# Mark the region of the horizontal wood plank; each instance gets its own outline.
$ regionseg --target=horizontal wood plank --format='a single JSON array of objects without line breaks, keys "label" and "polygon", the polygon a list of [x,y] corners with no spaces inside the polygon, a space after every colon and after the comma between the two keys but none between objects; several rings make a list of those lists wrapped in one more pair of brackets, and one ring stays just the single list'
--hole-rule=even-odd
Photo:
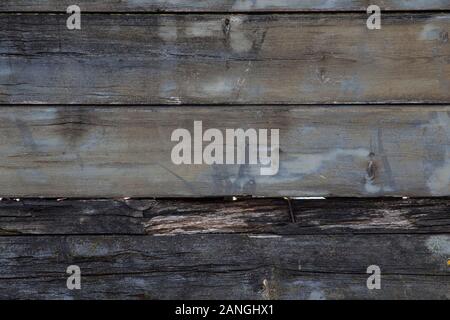
[{"label": "horizontal wood plank", "polygon": [[[84,11],[103,12],[215,12],[247,12],[270,11],[284,12],[299,11],[363,11],[370,5],[378,5],[384,10],[388,11],[393,10],[406,10],[410,11],[417,10],[450,10],[450,3],[446,0],[427,0],[423,1],[399,0],[291,0],[200,0],[172,0],[168,1],[154,0],[77,0],[76,2]],[[49,0],[45,1],[27,0],[3,0],[0,4],[0,11],[12,12],[16,11],[27,12],[32,11],[36,12],[45,11],[64,11],[69,5],[73,5],[75,1],[67,0]]]},{"label": "horizontal wood plank", "polygon": [[407,103],[450,103],[450,47],[448,41],[450,26],[450,15],[445,13],[383,14],[382,30],[368,30],[366,26],[367,14],[341,14],[244,15],[208,14],[201,15],[89,14],[83,16],[82,29],[78,31],[66,29],[67,14],[0,14],[0,104],[272,104]]},{"label": "horizontal wood plank", "polygon": [[405,233],[412,234],[425,233],[429,234],[450,233],[450,199],[361,199],[291,200],[293,221],[287,199],[242,199],[235,201],[222,199],[182,200],[147,199],[111,200],[37,200],[32,199],[16,200],[4,200],[0,202],[0,235],[44,235],[65,234],[69,235],[104,234],[163,235],[188,234],[214,234],[239,233],[289,235],[328,234],[350,234],[377,233],[382,234]]},{"label": "horizontal wood plank", "polygon": [[173,200],[156,201],[152,207],[144,212],[144,229],[147,234],[161,235],[207,233],[243,233],[289,235],[323,234],[396,233],[450,233],[450,199],[444,199],[372,200],[368,199],[356,200],[338,199],[316,200],[290,200],[291,208],[286,200],[278,199],[255,199],[228,202],[208,201],[187,201],[181,202]]},{"label": "horizontal wood plank", "polygon": [[[450,299],[450,275],[448,265],[450,235],[381,235],[287,236],[283,237],[238,235],[186,235],[160,237],[150,236],[104,236],[0,237],[0,298],[17,299],[57,298],[62,299],[78,298],[171,299],[384,299]],[[70,265],[77,265],[81,268],[82,289],[70,291],[66,287],[66,268]],[[368,290],[366,286],[368,275],[366,271],[369,265],[378,265],[381,270],[381,290]]]},{"label": "horizontal wood plank", "polygon": [[[57,107],[38,107],[23,106],[0,108],[0,181],[0,197],[189,197],[242,195],[275,196],[377,197],[382,196],[450,196],[450,163],[449,106],[384,106],[298,107],[291,106],[189,107],[101,107],[97,106]],[[279,148],[272,148],[279,153],[279,167],[276,175],[261,175],[263,165],[237,164],[173,164],[171,156],[172,150],[179,143],[171,140],[172,131],[183,127],[193,135],[194,121],[202,120],[203,132],[211,127],[223,131],[227,128],[280,129]]]}]

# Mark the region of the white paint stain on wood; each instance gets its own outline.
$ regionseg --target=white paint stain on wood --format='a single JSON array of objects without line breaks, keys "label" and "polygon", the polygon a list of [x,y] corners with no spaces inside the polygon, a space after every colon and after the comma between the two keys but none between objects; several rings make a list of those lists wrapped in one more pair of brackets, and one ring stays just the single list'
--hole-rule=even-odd
[{"label": "white paint stain on wood", "polygon": [[221,26],[216,22],[218,21],[196,21],[187,25],[185,29],[185,34],[189,37],[197,37],[195,38],[210,37],[217,36],[221,30]]},{"label": "white paint stain on wood", "polygon": [[438,112],[437,117],[432,120],[430,125],[427,126],[437,127],[444,131],[447,138],[447,145],[446,158],[444,164],[433,171],[427,182],[427,185],[430,191],[433,196],[441,196],[448,195],[450,191],[450,126],[450,118],[447,112]]},{"label": "white paint stain on wood", "polygon": [[178,31],[176,26],[168,25],[163,25],[158,27],[158,34],[161,39],[166,42],[174,42],[177,40],[178,36]]},{"label": "white paint stain on wood", "polygon": [[428,41],[440,41],[444,43],[448,42],[448,34],[450,31],[448,28],[448,24],[450,20],[450,16],[435,16],[427,20],[428,23],[423,27],[419,35],[419,40]]},{"label": "white paint stain on wood", "polygon": [[439,256],[449,257],[450,255],[450,236],[446,235],[437,235],[435,236],[431,236],[426,242],[426,247],[433,253]]},{"label": "white paint stain on wood", "polygon": [[361,159],[368,159],[369,153],[370,155],[370,150],[362,148],[354,149],[343,149],[337,148],[333,150],[325,153],[319,154],[304,154],[298,155],[296,161],[294,162],[296,167],[296,173],[305,174],[313,174],[319,172],[324,165],[328,163],[332,163],[338,160],[339,158],[348,156]]},{"label": "white paint stain on wood", "polygon": [[251,50],[253,46],[253,41],[247,37],[245,33],[244,22],[245,22],[243,16],[233,16],[230,20],[230,44],[233,50],[238,53],[243,53],[247,52]]},{"label": "white paint stain on wood", "polygon": [[222,78],[218,78],[218,79],[207,82],[203,85],[202,89],[206,94],[214,96],[224,96],[230,94],[235,89],[236,85],[236,81],[232,79]]},{"label": "white paint stain on wood", "polygon": [[277,1],[269,0],[236,0],[232,6],[232,10],[240,11],[268,9],[287,8],[309,8],[326,9],[330,9],[338,7],[354,7],[354,0],[275,0]]}]

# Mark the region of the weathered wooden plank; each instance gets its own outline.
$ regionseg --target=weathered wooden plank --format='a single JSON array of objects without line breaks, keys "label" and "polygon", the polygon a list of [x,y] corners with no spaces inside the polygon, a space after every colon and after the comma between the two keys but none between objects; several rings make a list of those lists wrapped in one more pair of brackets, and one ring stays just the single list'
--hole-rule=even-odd
[{"label": "weathered wooden plank", "polygon": [[[369,274],[352,274],[302,273],[297,275],[280,270],[281,276],[277,275],[277,269],[270,270],[262,268],[253,271],[237,270],[230,272],[204,272],[186,271],[119,274],[99,274],[82,278],[82,289],[71,291],[65,288],[66,276],[62,267],[58,274],[15,278],[0,279],[0,297],[5,300],[18,299],[103,299],[151,300],[194,299],[209,300],[213,299],[226,300],[252,299],[263,300],[342,300],[346,299],[395,300],[449,300],[449,276],[396,275],[388,274],[382,276],[382,290],[368,290],[365,284]],[[274,274],[272,279],[267,280],[266,275],[270,277]]]},{"label": "weathered wooden plank", "polygon": [[142,210],[145,203],[150,203],[149,201],[141,200],[139,210],[127,205],[123,201],[109,200],[24,200],[19,201],[13,200],[4,200],[0,202],[0,235],[57,234],[144,234],[144,216]]},{"label": "weathered wooden plank", "polygon": [[366,26],[366,14],[225,15],[190,15],[88,14],[83,16],[81,31],[66,30],[66,14],[0,14],[0,37],[2,44],[0,51],[0,103],[7,104],[245,104],[347,103],[388,102],[422,102],[443,103],[450,102],[450,47],[448,41],[450,26],[450,15],[442,13],[430,14],[383,14],[382,30],[368,30]]},{"label": "weathered wooden plank", "polygon": [[[450,299],[450,277],[447,259],[450,253],[450,235],[392,235],[292,236],[286,237],[231,235],[188,235],[163,237],[145,236],[98,236],[78,237],[64,236],[42,237],[0,237],[0,298],[151,298],[164,299],[177,298],[190,299],[201,298],[231,299],[249,298],[292,299],[381,298]],[[78,265],[82,273],[82,289],[70,291],[66,287],[66,267],[73,264]],[[381,270],[381,290],[368,290],[366,286],[366,268],[371,265],[378,265]]]},{"label": "weathered wooden plank", "polygon": [[[449,106],[383,106],[299,107],[292,106],[188,107],[159,108],[155,107],[36,107],[1,107],[0,122],[0,191],[1,197],[108,197],[219,196],[242,195],[271,196],[342,196],[346,197],[377,196],[450,196],[450,163]],[[274,159],[275,175],[261,175],[261,164],[225,164],[174,164],[171,157],[172,149],[179,143],[170,139],[173,131],[182,127],[193,134],[194,121],[202,121],[203,131],[213,127],[223,131],[227,128],[279,129],[279,148],[269,145],[265,148],[279,154],[279,163]]]},{"label": "weathered wooden plank", "polygon": [[0,202],[0,234],[4,235],[95,234],[107,234],[164,235],[210,233],[240,233],[291,235],[324,234],[399,233],[450,233],[450,199],[410,199],[406,200],[366,199],[291,200],[295,223],[291,220],[289,208],[286,200],[265,198],[228,201],[219,199],[187,200],[56,200],[5,200]]},{"label": "weathered wooden plank", "polygon": [[217,233],[259,233],[286,235],[293,234],[302,235],[306,234],[377,233],[448,233],[450,229],[450,199],[371,200],[367,199],[359,200],[330,199],[326,200],[291,200],[294,222],[291,218],[289,207],[286,200],[278,199],[255,199],[220,203],[209,201],[192,201],[180,202],[175,200],[157,201],[151,208],[144,212],[144,227],[147,234],[165,235],[176,234]]},{"label": "weathered wooden plank", "polygon": [[[450,4],[448,0],[331,0],[238,0],[172,0],[168,1],[152,0],[77,0],[76,2],[84,11],[101,12],[205,12],[243,12],[276,11],[282,12],[297,11],[365,11],[369,5],[379,5],[382,9],[387,11],[394,10],[450,10]],[[12,12],[16,11],[27,12],[32,11],[36,12],[43,11],[64,11],[69,5],[73,5],[75,1],[69,0],[49,0],[45,1],[27,0],[3,0],[0,4],[0,11]]]}]

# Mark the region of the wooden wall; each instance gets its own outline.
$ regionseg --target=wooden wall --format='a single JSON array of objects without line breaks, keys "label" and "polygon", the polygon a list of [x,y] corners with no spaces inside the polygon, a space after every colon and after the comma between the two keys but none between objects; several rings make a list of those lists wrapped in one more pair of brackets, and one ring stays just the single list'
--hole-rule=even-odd
[{"label": "wooden wall", "polygon": [[[0,4],[0,198],[0,299],[89,299],[93,298],[156,299],[242,299],[450,299],[450,0],[411,1],[403,0],[291,0],[117,1],[77,0],[82,10],[81,30],[66,29],[66,9],[73,1],[2,0]],[[171,160],[171,133],[178,128],[192,129],[194,121],[202,121],[204,128],[280,129],[279,170],[275,176],[261,176],[258,165],[175,165]],[[71,290],[66,288],[66,267],[77,264],[82,270],[82,290]],[[366,8],[373,3],[382,8],[382,30],[368,30]],[[366,285],[368,265],[379,265],[382,272],[382,289],[369,291]],[[327,197],[320,200],[291,199],[295,197]]]}]

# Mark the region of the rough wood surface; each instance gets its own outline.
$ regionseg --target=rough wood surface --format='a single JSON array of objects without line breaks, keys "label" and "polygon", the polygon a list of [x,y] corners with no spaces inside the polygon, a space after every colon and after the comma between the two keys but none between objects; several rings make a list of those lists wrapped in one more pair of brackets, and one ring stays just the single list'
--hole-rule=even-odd
[{"label": "rough wood surface", "polygon": [[[41,298],[94,298],[213,299],[309,299],[379,298],[442,299],[450,299],[450,275],[447,260],[450,253],[450,235],[385,235],[281,236],[227,235],[179,235],[158,237],[152,236],[106,236],[0,237],[0,298],[36,299]],[[71,291],[66,288],[66,268],[72,264],[79,265],[82,273],[82,289]],[[367,267],[375,264],[382,269],[382,290],[367,290]]]},{"label": "rough wood surface", "polygon": [[[311,0],[99,1],[78,0],[83,11],[81,31],[67,31],[65,9],[72,1],[5,0],[0,2],[0,133],[0,197],[191,197],[240,195],[277,196],[378,197],[385,196],[450,196],[450,45],[450,2],[446,0],[421,1]],[[214,199],[0,200],[0,299],[90,299],[94,298],[157,299],[450,299],[450,198],[418,199],[354,199],[296,200],[250,199],[231,201]],[[205,128],[280,129],[280,170],[276,176],[260,176],[259,165],[173,165],[171,134],[177,127],[192,130],[193,122],[201,120]],[[367,30],[365,8],[370,4],[379,4],[384,12],[380,31]],[[66,267],[75,264],[82,268],[82,290],[69,291],[66,287]],[[382,272],[382,290],[368,290],[366,269],[377,264]],[[177,14],[144,14],[166,11]],[[417,104],[403,107],[394,103]]]},{"label": "rough wood surface", "polygon": [[432,234],[443,233],[450,233],[450,199],[361,199],[291,200],[295,222],[292,222],[287,201],[282,199],[245,199],[234,201],[221,199],[185,200],[136,200],[19,200],[4,200],[0,202],[0,235],[48,235],[61,234],[74,235],[97,234],[171,235],[180,234],[214,234],[239,233],[290,235],[327,234],[348,234],[377,233],[382,234],[405,233],[411,234],[422,233]]},{"label": "rough wood surface", "polygon": [[[188,197],[246,195],[269,196],[338,196],[342,197],[411,196],[450,196],[450,116],[450,106],[384,106],[296,107],[292,106],[186,107],[161,108],[157,107],[114,107],[83,106],[73,107],[21,107],[1,107],[0,119],[0,193],[2,197]],[[203,128],[280,129],[279,170],[275,176],[261,176],[261,165],[175,165],[171,158],[172,149],[178,142],[171,142],[171,133],[178,128],[184,128],[192,132],[194,120],[203,120]]]},{"label": "rough wood surface", "polygon": [[0,104],[251,104],[380,103],[385,102],[418,103],[422,102],[445,103],[450,102],[450,46],[447,38],[450,28],[450,15],[445,13],[383,14],[382,30],[368,30],[366,26],[367,14],[341,14],[237,15],[202,15],[88,14],[83,16],[81,31],[75,31],[66,29],[67,14],[0,14]]},{"label": "rough wood surface", "polygon": [[[84,11],[103,12],[196,12],[240,12],[275,11],[285,12],[294,11],[363,11],[370,5],[379,5],[382,10],[406,10],[410,11],[417,10],[450,10],[450,4],[448,0],[334,0],[171,0],[167,1],[155,0],[77,0],[76,2]],[[67,7],[76,3],[72,0],[48,0],[44,1],[34,0],[2,0],[0,4],[0,11],[12,12],[17,11],[25,12],[30,11],[38,12],[41,11],[53,11],[64,12]]]}]

